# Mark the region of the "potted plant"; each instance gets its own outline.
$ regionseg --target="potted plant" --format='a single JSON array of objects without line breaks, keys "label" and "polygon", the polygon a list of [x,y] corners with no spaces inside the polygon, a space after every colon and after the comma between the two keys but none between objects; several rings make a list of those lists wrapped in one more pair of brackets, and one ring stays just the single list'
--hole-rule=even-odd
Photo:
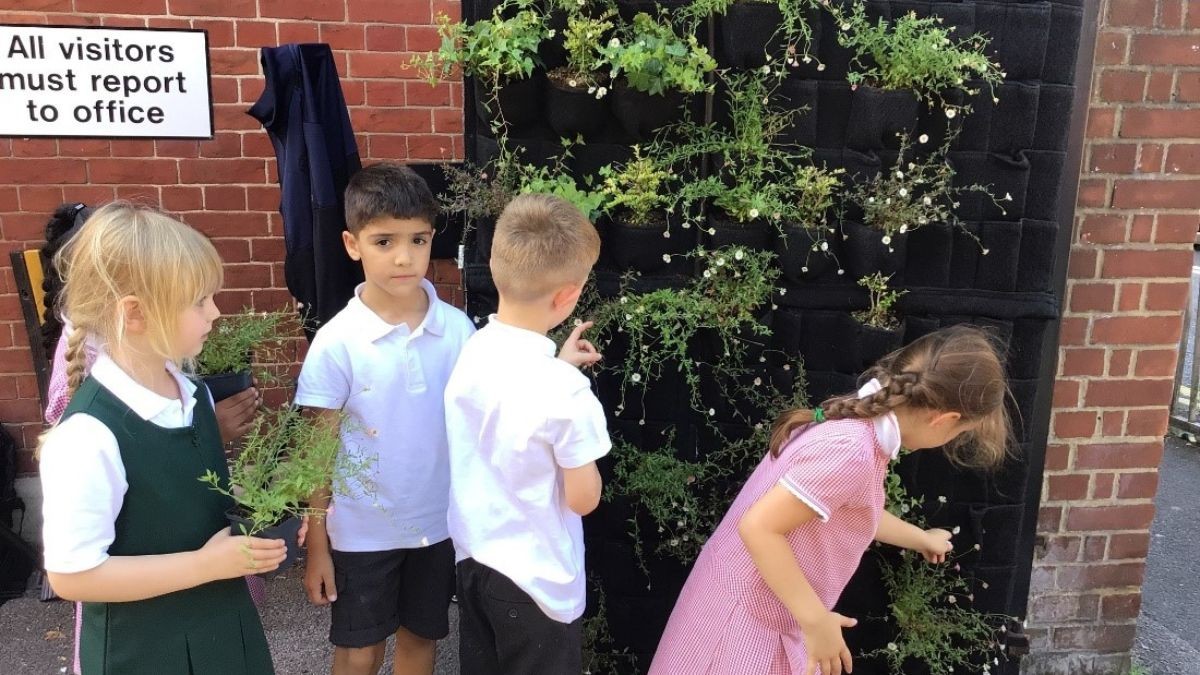
[{"label": "potted plant", "polygon": [[[274,362],[288,333],[286,328],[294,318],[293,312],[287,309],[268,312],[259,312],[246,308],[239,313],[219,318],[209,335],[201,352],[196,358],[196,373],[201,376],[211,392],[214,402],[221,401],[253,386],[252,365],[256,357],[261,362]],[[270,371],[262,370],[256,373],[266,384],[274,379]]]},{"label": "potted plant", "polygon": [[[536,122],[541,113],[540,94],[537,81],[533,76],[534,70],[540,63],[539,44],[551,35],[542,13],[532,8],[533,0],[507,0],[496,7],[490,17],[470,24],[453,21],[443,14],[439,14],[437,21],[441,42],[437,51],[414,55],[410,64],[432,85],[451,76],[456,66],[467,76],[475,78],[477,113],[495,130],[511,125],[520,127]],[[518,8],[511,16],[505,18],[505,13],[512,8]]]},{"label": "potted plant", "polygon": [[300,409],[286,405],[264,411],[256,418],[249,432],[244,436],[241,450],[231,462],[227,476],[211,470],[199,478],[212,489],[231,498],[235,506],[227,513],[232,534],[283,539],[287,546],[287,558],[276,571],[283,571],[293,563],[299,551],[297,536],[303,516],[324,517],[325,511],[307,506],[307,500],[319,489],[330,487],[339,494],[371,490],[366,480],[372,461],[343,450],[340,434],[344,420],[332,424],[319,417],[303,413]]},{"label": "potted plant", "polygon": [[638,139],[645,139],[656,130],[679,118],[689,96],[711,90],[705,76],[716,68],[715,61],[693,35],[681,38],[668,22],[656,19],[643,12],[636,15],[631,25],[626,25],[599,50],[611,68],[610,75],[613,82],[612,101],[614,114],[628,133]]},{"label": "potted plant", "polygon": [[868,309],[855,312],[852,317],[861,324],[858,338],[859,356],[862,367],[868,367],[900,346],[903,335],[902,326],[893,313],[893,308],[898,299],[908,292],[890,290],[888,285],[891,277],[876,273],[859,279],[858,285],[868,290],[869,298]]},{"label": "potted plant", "polygon": [[602,179],[600,190],[604,198],[604,211],[607,221],[605,254],[617,268],[642,272],[682,274],[688,269],[685,255],[695,241],[687,232],[672,231],[670,220],[674,210],[674,199],[672,192],[676,185],[673,173],[650,155],[643,155],[640,146],[634,146],[632,159],[621,166],[610,165],[601,168],[599,174]]},{"label": "potted plant", "polygon": [[[963,186],[955,185],[956,170],[947,159],[953,136],[948,136],[941,147],[928,155],[917,156],[907,135],[901,135],[899,152],[893,166],[869,179],[852,186],[849,191],[849,199],[862,213],[862,221],[843,220],[842,229],[848,269],[855,279],[880,271],[890,276],[902,273],[906,257],[906,233],[931,224],[962,225],[956,213],[964,195],[979,193],[999,205],[1012,199],[1010,195],[996,200],[987,187],[976,184]],[[923,135],[916,140],[923,145],[928,139]]]},{"label": "potted plant", "polygon": [[470,263],[486,264],[490,256],[491,235],[494,229],[495,220],[520,188],[519,162],[517,153],[509,149],[505,138],[500,136],[498,146],[499,152],[492,159],[481,166],[470,163],[442,165],[447,179],[447,189],[439,194],[442,210],[450,214],[458,214],[463,217],[464,225],[462,244],[464,248],[463,257],[471,253]]},{"label": "potted plant", "polygon": [[595,18],[576,12],[568,15],[564,32],[565,65],[549,71],[547,75],[549,86],[546,97],[545,116],[550,127],[560,136],[573,137],[579,134],[590,137],[604,128],[607,116],[607,102],[603,100],[608,91],[608,74],[602,71],[605,62],[599,48],[613,27],[612,19],[616,10],[608,9]]},{"label": "potted plant", "polygon": [[776,240],[776,250],[783,275],[792,282],[799,282],[819,278],[836,268],[839,275],[843,272],[837,260],[836,253],[828,236],[833,230],[828,223],[828,215],[841,188],[841,170],[830,170],[811,165],[798,167],[794,172],[791,208],[783,224],[781,236]]},{"label": "potted plant", "polygon": [[847,141],[853,147],[876,148],[895,137],[898,132],[916,126],[919,100],[943,109],[948,118],[969,112],[964,103],[948,103],[945,92],[960,91],[971,96],[978,93],[970,80],[982,80],[991,92],[1003,79],[1004,73],[984,52],[989,40],[979,35],[955,42],[939,17],[919,18],[911,11],[890,22],[881,18],[870,22],[863,3],[853,3],[849,9],[833,4],[825,5],[838,25],[838,43],[855,51],[847,78],[853,90]]}]

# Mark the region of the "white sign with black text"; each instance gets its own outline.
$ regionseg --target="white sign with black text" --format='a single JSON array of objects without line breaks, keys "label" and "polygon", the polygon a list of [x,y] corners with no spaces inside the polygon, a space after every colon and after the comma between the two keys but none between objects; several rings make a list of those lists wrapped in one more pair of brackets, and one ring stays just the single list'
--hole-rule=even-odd
[{"label": "white sign with black text", "polygon": [[213,137],[213,125],[207,35],[204,30],[172,29],[129,29],[0,24],[0,137],[187,138],[205,139]]}]

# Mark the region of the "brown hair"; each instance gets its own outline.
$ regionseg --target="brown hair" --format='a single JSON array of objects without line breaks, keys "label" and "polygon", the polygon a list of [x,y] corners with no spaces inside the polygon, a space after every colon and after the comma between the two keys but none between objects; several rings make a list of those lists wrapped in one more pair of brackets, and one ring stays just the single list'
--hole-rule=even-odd
[{"label": "brown hair", "polygon": [[[826,419],[871,419],[903,406],[961,414],[963,421],[976,423],[975,429],[962,435],[944,449],[952,462],[962,466],[992,468],[999,465],[1007,455],[1011,433],[1006,401],[1009,395],[1003,364],[992,341],[984,331],[968,325],[957,325],[934,332],[883,358],[862,377],[878,379],[882,385],[881,391],[864,398],[851,394],[830,398],[820,406]],[[796,429],[814,421],[815,411],[806,409],[794,409],[781,415],[774,423],[769,446],[773,456],[777,456]]]},{"label": "brown hair", "polygon": [[522,194],[512,200],[498,218],[491,252],[490,267],[495,285],[500,294],[518,302],[527,302],[538,299],[564,285],[584,280],[599,257],[600,240],[595,228],[577,207],[560,197],[543,194]]},{"label": "brown hair", "polygon": [[369,223],[379,218],[409,219],[426,221],[432,228],[436,221],[439,210],[437,201],[424,178],[407,166],[396,162],[386,161],[362,168],[350,180],[345,190],[345,218],[347,230],[356,235]]}]

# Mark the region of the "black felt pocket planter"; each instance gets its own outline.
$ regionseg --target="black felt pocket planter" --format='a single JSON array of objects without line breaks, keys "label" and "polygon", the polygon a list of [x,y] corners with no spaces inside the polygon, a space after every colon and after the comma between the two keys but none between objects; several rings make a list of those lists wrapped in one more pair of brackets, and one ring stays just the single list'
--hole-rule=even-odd
[{"label": "black felt pocket planter", "polygon": [[542,114],[542,95],[540,78],[536,77],[521,79],[510,79],[502,83],[496,95],[496,100],[492,100],[491,89],[477,78],[475,86],[476,110],[481,120],[487,123],[497,120],[498,112],[510,126],[520,128],[530,126],[538,122]]},{"label": "black felt pocket planter", "polygon": [[674,90],[667,90],[660,94],[652,95],[629,86],[624,80],[619,80],[614,83],[610,96],[612,112],[626,133],[638,140],[649,140],[657,130],[682,119],[684,105],[694,105],[696,98]]},{"label": "black felt pocket planter", "polygon": [[545,97],[545,119],[553,131],[561,137],[572,138],[580,134],[586,137],[591,137],[604,129],[609,116],[607,102],[597,97],[595,91],[590,94],[587,86],[571,86],[550,77]]},{"label": "black felt pocket planter", "polygon": [[686,274],[692,264],[684,255],[693,248],[695,240],[695,229],[684,229],[677,224],[667,229],[665,219],[661,224],[650,226],[632,225],[619,214],[609,219],[605,227],[604,254],[609,264],[620,271],[631,270],[649,274]]},{"label": "black felt pocket planter", "polygon": [[839,238],[836,232],[831,232],[826,229],[815,229],[793,224],[784,226],[781,236],[776,238],[775,249],[779,266],[785,278],[795,283],[818,280],[833,280],[845,275],[838,275],[839,263],[837,258]]},{"label": "black felt pocket planter", "polygon": [[719,19],[718,61],[721,65],[739,68],[757,68],[781,56],[783,49],[783,39],[779,32],[782,16],[777,4],[765,2],[735,2],[728,6],[724,16]]},{"label": "black felt pocket planter", "polygon": [[904,328],[902,323],[894,328],[881,328],[860,323],[858,337],[858,352],[860,369],[868,369],[883,357],[900,348],[903,344]]},{"label": "black felt pocket planter", "polygon": [[890,237],[889,243],[884,243],[885,234],[860,222],[845,221],[841,224],[843,240],[841,246],[843,253],[842,263],[852,279],[858,279],[878,272],[893,277],[892,284],[898,283],[902,280],[907,256],[907,235],[896,234]]},{"label": "black felt pocket planter", "polygon": [[954,251],[953,245],[954,241],[952,226],[942,223],[936,223],[923,226],[908,233],[905,281],[907,285],[915,287],[946,288],[949,283],[951,261]]},{"label": "black felt pocket planter", "polygon": [[791,119],[789,124],[779,133],[779,142],[789,143],[811,147],[816,145],[818,137],[817,126],[819,103],[819,83],[815,81],[789,78],[782,81],[779,90],[779,98],[788,108],[798,111]]},{"label": "black felt pocket planter", "polygon": [[854,148],[872,150],[898,146],[897,134],[904,133],[916,127],[919,109],[919,103],[914,93],[906,90],[887,90],[869,86],[859,86],[852,90],[850,98],[850,113],[846,131],[846,144]]},{"label": "black felt pocket planter", "polygon": [[1009,81],[1036,80],[1041,77],[1048,45],[1050,41],[1051,7],[1049,1],[1021,3],[976,2],[975,30],[990,37],[991,41],[987,50],[996,60]]},{"label": "black felt pocket planter", "polygon": [[709,250],[731,246],[740,246],[756,251],[771,251],[776,229],[765,220],[760,218],[745,222],[736,221],[720,210],[714,209],[708,214],[703,239]]}]

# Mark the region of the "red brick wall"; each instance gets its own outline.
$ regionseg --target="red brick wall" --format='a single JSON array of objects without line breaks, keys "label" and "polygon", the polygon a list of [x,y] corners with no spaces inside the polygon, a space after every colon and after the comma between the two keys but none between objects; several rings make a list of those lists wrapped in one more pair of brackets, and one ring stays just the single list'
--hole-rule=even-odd
[{"label": "red brick wall", "polygon": [[1178,346],[1200,213],[1200,0],[1102,0],[1084,158],[1061,337],[1060,361],[1039,524],[1039,545],[1031,587],[1030,628],[1035,656],[1027,662],[1027,673],[1120,673],[1133,642],[1163,444]]},{"label": "red brick wall", "polygon": [[[459,83],[431,87],[404,68],[412,53],[437,48],[438,38],[432,19],[439,11],[458,17],[461,3],[456,0],[23,0],[3,5],[31,11],[0,11],[0,22],[14,23],[202,28],[209,33],[216,134],[211,141],[0,139],[0,295],[0,420],[27,449],[41,430],[36,386],[25,330],[7,252],[40,245],[47,216],[64,200],[98,203],[115,198],[134,198],[159,204],[213,237],[226,263],[226,290],[217,299],[224,311],[235,311],[245,305],[272,309],[290,300],[283,283],[281,226],[273,149],[265,132],[245,112],[263,90],[258,48],[293,42],[325,41],[333,47],[363,162],[386,159],[432,161],[462,157],[462,88]],[[446,298],[461,301],[456,268],[440,262],[433,274]],[[22,454],[21,470],[29,472],[35,468],[27,451]]]}]

